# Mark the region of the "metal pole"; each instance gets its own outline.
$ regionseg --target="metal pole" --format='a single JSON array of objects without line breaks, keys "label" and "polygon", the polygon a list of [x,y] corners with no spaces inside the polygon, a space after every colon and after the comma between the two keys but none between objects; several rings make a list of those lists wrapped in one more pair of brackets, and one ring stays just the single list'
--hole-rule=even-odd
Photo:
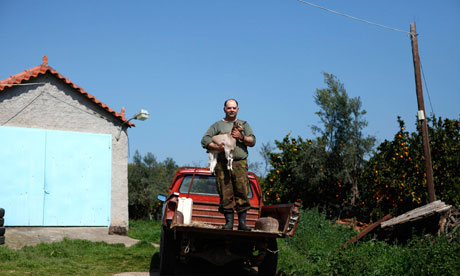
[{"label": "metal pole", "polygon": [[418,106],[418,119],[421,126],[422,132],[424,151],[425,159],[426,175],[429,198],[429,202],[435,201],[435,194],[433,180],[433,176],[431,154],[429,145],[429,141],[427,123],[424,104],[422,84],[420,68],[420,63],[418,49],[418,45],[416,29],[415,22],[410,24],[410,28],[414,69],[416,85],[416,90]]}]

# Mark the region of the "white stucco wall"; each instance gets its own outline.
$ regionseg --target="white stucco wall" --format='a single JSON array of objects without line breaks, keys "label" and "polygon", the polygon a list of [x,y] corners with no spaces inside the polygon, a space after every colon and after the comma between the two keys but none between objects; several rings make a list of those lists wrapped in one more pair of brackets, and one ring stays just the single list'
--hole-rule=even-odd
[{"label": "white stucco wall", "polygon": [[[121,121],[99,106],[92,102],[69,85],[51,74],[47,73],[29,81],[35,83],[47,83],[42,85],[24,86],[13,86],[0,92],[0,125],[5,126],[86,132],[108,134],[112,135],[112,180],[111,203],[111,229],[121,233],[126,230],[128,226],[128,181],[127,177],[128,151],[128,140],[125,126],[118,142],[115,138],[118,133]],[[90,93],[97,98],[96,93]]]}]

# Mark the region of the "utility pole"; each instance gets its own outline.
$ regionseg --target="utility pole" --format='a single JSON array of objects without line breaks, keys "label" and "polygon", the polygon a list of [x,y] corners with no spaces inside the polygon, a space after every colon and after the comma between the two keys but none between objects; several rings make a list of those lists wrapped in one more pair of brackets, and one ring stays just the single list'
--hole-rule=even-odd
[{"label": "utility pole", "polygon": [[418,49],[418,45],[416,29],[415,22],[410,24],[410,32],[412,45],[412,49],[414,68],[416,86],[416,90],[418,106],[418,115],[419,125],[421,126],[422,132],[424,151],[425,159],[426,175],[429,198],[429,202],[435,201],[435,194],[433,180],[433,174],[431,156],[428,133],[427,122],[425,112],[422,83],[420,69],[420,63]]}]

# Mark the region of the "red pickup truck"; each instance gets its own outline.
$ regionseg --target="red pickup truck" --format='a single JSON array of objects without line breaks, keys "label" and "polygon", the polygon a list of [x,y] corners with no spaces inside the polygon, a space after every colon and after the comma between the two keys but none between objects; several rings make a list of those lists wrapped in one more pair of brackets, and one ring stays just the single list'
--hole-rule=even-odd
[{"label": "red pickup truck", "polygon": [[[276,275],[278,252],[276,239],[294,235],[300,216],[298,203],[292,204],[282,204],[270,206],[264,206],[261,188],[255,173],[249,172],[248,176],[250,185],[249,197],[252,208],[247,212],[247,225],[253,227],[252,231],[237,231],[238,220],[235,219],[234,231],[221,229],[225,222],[224,216],[218,212],[219,196],[216,187],[216,177],[210,173],[209,168],[187,167],[182,167],[176,173],[170,185],[168,196],[158,195],[160,200],[164,201],[162,219],[162,228],[160,250],[160,275],[174,275],[176,268],[182,263],[190,262],[195,258],[203,259],[215,265],[238,264],[257,268],[259,275]],[[185,200],[193,203],[188,207],[192,210],[184,210],[180,206]],[[151,263],[150,274],[153,275],[154,269]]]}]

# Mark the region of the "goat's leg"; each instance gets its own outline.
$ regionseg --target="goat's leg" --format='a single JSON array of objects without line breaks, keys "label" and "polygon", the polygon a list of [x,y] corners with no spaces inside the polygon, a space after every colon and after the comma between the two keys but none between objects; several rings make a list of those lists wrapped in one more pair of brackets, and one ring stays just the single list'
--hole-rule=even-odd
[{"label": "goat's leg", "polygon": [[232,169],[233,157],[233,152],[234,151],[225,149],[225,153],[227,160],[227,169],[230,171],[232,171],[233,167]]},{"label": "goat's leg", "polygon": [[228,170],[232,171],[233,169],[233,165],[232,167],[233,162],[233,158],[229,158],[228,161]]},{"label": "goat's leg", "polygon": [[209,166],[211,174],[214,174],[214,171],[217,164],[217,153],[209,152]]}]

